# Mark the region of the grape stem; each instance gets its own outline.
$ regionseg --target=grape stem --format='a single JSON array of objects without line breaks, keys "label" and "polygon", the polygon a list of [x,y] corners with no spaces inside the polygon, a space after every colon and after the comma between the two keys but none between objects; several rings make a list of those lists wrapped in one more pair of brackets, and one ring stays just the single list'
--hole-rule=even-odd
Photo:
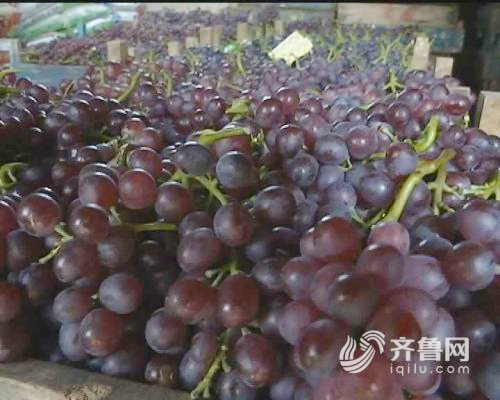
[{"label": "grape stem", "polygon": [[243,58],[242,60],[243,55],[242,52],[238,52],[236,55],[236,65],[238,70],[241,75],[246,76],[247,73],[245,68],[243,64]]},{"label": "grape stem", "polygon": [[200,144],[207,146],[211,145],[217,141],[226,138],[245,135],[247,133],[241,128],[227,128],[219,131],[208,129],[201,131],[201,135],[197,139]]},{"label": "grape stem", "polygon": [[428,161],[422,161],[415,172],[408,176],[402,186],[394,202],[390,208],[386,216],[381,220],[386,221],[398,221],[402,213],[413,190],[423,178],[425,176],[434,173],[444,164],[445,164],[455,156],[455,151],[451,149],[444,149],[436,160]]},{"label": "grape stem", "polygon": [[126,88],[128,89],[117,98],[120,103],[128,99],[133,92],[136,88],[138,86],[141,75],[141,71],[137,71],[132,78],[128,88]]},{"label": "grape stem", "polygon": [[393,70],[390,70],[388,83],[384,86],[384,90],[388,90],[386,89],[392,90],[390,91],[394,93],[399,89],[403,89],[404,87],[403,85],[398,82],[397,76]]},{"label": "grape stem", "polygon": [[14,174],[16,169],[24,169],[28,167],[28,164],[20,162],[9,163],[5,164],[0,167],[0,189],[7,189],[11,187],[17,183],[17,179]]},{"label": "grape stem", "polygon": [[431,117],[431,118],[424,130],[423,136],[414,142],[413,146],[416,152],[421,153],[426,152],[432,145],[435,141],[437,137],[439,122],[439,116],[435,115]]},{"label": "grape stem", "polygon": [[148,231],[175,231],[177,228],[175,224],[170,223],[152,222],[154,223],[132,224],[123,224],[123,225],[131,227],[136,233]]},{"label": "grape stem", "polygon": [[11,68],[7,68],[0,71],[0,81],[7,75],[11,73],[16,73],[20,71],[17,69]]},{"label": "grape stem", "polygon": [[166,71],[164,71],[163,74],[166,87],[165,89],[165,93],[167,98],[169,97],[172,91],[172,77],[170,73]]},{"label": "grape stem", "polygon": [[440,211],[440,207],[442,203],[443,192],[446,179],[446,172],[447,161],[439,168],[438,172],[437,177],[435,181],[435,188],[433,198],[433,208],[434,214],[439,215]]},{"label": "grape stem", "polygon": [[222,206],[226,205],[228,202],[223,193],[218,189],[216,181],[202,176],[195,176],[197,177],[192,177],[197,181],[213,196],[220,202]]},{"label": "grape stem", "polygon": [[54,231],[60,236],[60,238],[53,248],[50,251],[50,252],[38,260],[41,265],[46,263],[56,256],[60,249],[64,243],[73,239],[74,238],[72,235],[65,231],[62,224],[59,224],[54,227]]},{"label": "grape stem", "polygon": [[204,377],[192,391],[191,390],[190,397],[192,399],[197,399],[201,397],[201,396],[206,399],[211,399],[210,391],[214,378],[218,372],[222,369],[226,372],[229,372],[230,368],[227,362],[227,358],[228,348],[227,344],[229,336],[229,330],[225,330],[221,335],[219,340],[222,342],[220,346],[219,350],[217,354]]}]

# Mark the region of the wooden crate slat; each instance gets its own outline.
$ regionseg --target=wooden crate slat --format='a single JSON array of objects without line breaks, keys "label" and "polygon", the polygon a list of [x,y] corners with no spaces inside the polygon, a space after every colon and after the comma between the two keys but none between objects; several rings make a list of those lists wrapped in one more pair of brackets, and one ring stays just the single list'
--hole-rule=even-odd
[{"label": "wooden crate slat", "polygon": [[339,3],[337,17],[340,22],[347,23],[361,23],[391,25],[412,25],[416,24],[421,25],[446,27],[447,26],[455,26],[458,21],[459,11],[457,5],[436,5],[414,4],[374,3]]},{"label": "wooden crate slat", "polygon": [[0,400],[189,400],[189,394],[171,390],[155,385],[150,385],[124,380],[52,363],[36,360],[27,360],[13,363],[0,364]]}]

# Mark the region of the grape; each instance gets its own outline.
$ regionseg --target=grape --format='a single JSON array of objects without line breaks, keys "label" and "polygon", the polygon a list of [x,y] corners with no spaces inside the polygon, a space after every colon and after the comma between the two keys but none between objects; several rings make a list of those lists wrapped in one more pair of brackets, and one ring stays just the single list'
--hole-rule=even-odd
[{"label": "grape", "polygon": [[0,201],[0,237],[4,237],[10,232],[14,230],[18,227],[18,224],[15,210],[8,203],[4,201]]},{"label": "grape", "polygon": [[257,108],[255,115],[255,119],[258,125],[265,129],[273,128],[273,126],[282,124],[284,117],[283,107],[282,102],[275,98],[266,98],[261,102]]},{"label": "grape", "polygon": [[341,348],[344,344],[349,332],[346,326],[332,320],[326,319],[322,319],[313,322],[303,330],[301,335],[294,349],[297,356],[300,367],[309,373],[314,372],[319,373],[323,378],[333,373],[338,362]]},{"label": "grape", "polygon": [[222,244],[211,229],[207,228],[198,228],[184,236],[181,240],[177,249],[177,260],[181,268],[186,272],[203,272],[216,263],[220,257],[222,252]]},{"label": "grape", "polygon": [[282,103],[283,113],[286,116],[290,116],[294,114],[299,105],[300,101],[299,92],[298,94],[297,90],[290,87],[281,87],[275,94],[276,98]]},{"label": "grape", "polygon": [[252,388],[245,384],[245,383],[237,373],[233,371],[221,374],[218,380],[217,385],[217,395],[220,400],[256,400],[256,390]]},{"label": "grape", "polygon": [[449,284],[442,271],[440,264],[435,258],[424,255],[410,255],[405,257],[404,264],[404,277],[403,286],[417,288],[427,292],[436,300],[442,298],[447,292],[449,288]]},{"label": "grape", "polygon": [[154,383],[169,388],[175,388],[178,383],[178,379],[177,360],[173,356],[163,355],[155,355],[147,364],[145,370],[145,380],[149,383]]},{"label": "grape", "polygon": [[30,303],[35,306],[45,305],[47,302],[51,301],[57,289],[57,280],[52,269],[48,266],[43,264],[33,263],[27,268],[23,270],[19,273],[18,280],[19,286],[23,289],[25,296]]},{"label": "grape", "polygon": [[118,226],[120,225],[111,227],[107,236],[97,242],[97,249],[98,259],[101,264],[109,268],[118,268],[130,261],[134,255],[136,250],[136,240],[133,230],[125,226]]},{"label": "grape", "polygon": [[165,182],[158,188],[158,192],[154,206],[157,214],[168,222],[178,222],[193,209],[193,200],[190,192],[183,186],[179,183],[175,182]]},{"label": "grape", "polygon": [[76,238],[66,242],[62,245],[53,262],[54,270],[57,279],[64,283],[70,283],[80,278],[94,275],[100,268],[97,258],[97,250],[95,245],[83,241],[80,239]]},{"label": "grape", "polygon": [[189,278],[184,278],[178,280],[170,286],[165,302],[165,307],[187,324],[197,324],[209,318],[215,313],[217,305],[217,292],[211,287],[203,282]]},{"label": "grape", "polygon": [[415,171],[417,165],[418,157],[408,144],[401,143],[390,145],[386,153],[385,163],[389,175],[394,178],[408,175]]},{"label": "grape", "polygon": [[385,222],[381,222],[373,226],[367,240],[368,245],[375,244],[392,246],[395,248],[402,254],[404,255],[408,254],[410,245],[410,238],[408,230],[401,224],[395,221],[387,221]]},{"label": "grape", "polygon": [[138,379],[142,377],[146,363],[146,357],[145,346],[132,339],[128,339],[123,341],[118,350],[104,358],[101,368],[101,373],[117,377],[132,379]]},{"label": "grape", "polygon": [[22,295],[20,290],[15,286],[9,283],[5,282],[0,282],[0,323],[4,323],[9,321],[15,318],[20,314],[22,306]]},{"label": "grape", "polygon": [[301,252],[303,256],[308,256],[319,259],[326,262],[347,262],[352,261],[357,258],[360,252],[361,242],[360,233],[354,225],[343,218],[333,217],[321,221],[314,229],[312,233],[314,246],[314,250],[310,253],[303,250],[306,236],[303,236],[300,243]]},{"label": "grape", "polygon": [[[434,393],[439,387],[441,383],[441,375],[434,373],[438,362],[429,360],[423,361],[414,353],[412,353],[409,365],[411,365],[410,372],[406,371],[404,375],[396,375],[398,381],[402,387],[412,394],[420,394],[425,395]],[[399,363],[404,366],[408,365],[408,363],[403,362]]]},{"label": "grape", "polygon": [[360,196],[366,203],[375,208],[383,208],[389,206],[393,200],[394,192],[394,184],[386,174],[377,172],[373,172],[368,174],[361,178],[358,192]]},{"label": "grape", "polygon": [[119,195],[117,184],[107,175],[101,172],[95,172],[95,173],[83,175],[79,178],[78,189],[78,197],[83,204],[96,204],[108,209],[117,203]]},{"label": "grape", "polygon": [[168,354],[175,355],[183,352],[187,338],[187,327],[179,318],[168,315],[165,309],[160,309],[155,311],[147,322],[145,330],[145,337],[148,344],[154,351],[160,354]]},{"label": "grape", "polygon": [[475,352],[487,352],[494,346],[497,340],[496,335],[497,337],[495,326],[480,310],[472,309],[466,309],[457,314],[455,320],[456,322],[457,332],[460,337],[469,337],[470,349]]},{"label": "grape", "polygon": [[299,151],[293,158],[287,161],[286,168],[287,173],[290,180],[300,187],[304,189],[313,185],[317,177],[319,169],[319,163],[313,156],[303,151]]},{"label": "grape", "polygon": [[6,239],[7,265],[10,270],[17,272],[29,266],[33,262],[44,255],[45,249],[42,240],[25,232],[20,228],[9,233]]},{"label": "grape", "polygon": [[310,287],[316,272],[320,269],[321,265],[316,261],[307,257],[296,257],[287,261],[281,270],[281,278],[290,297],[295,300],[308,298],[309,296]]},{"label": "grape", "polygon": [[40,193],[33,193],[23,198],[17,209],[17,217],[20,227],[32,235],[40,237],[42,236],[46,236],[52,233],[55,227],[61,220],[61,210],[57,202],[47,195]]},{"label": "grape", "polygon": [[[321,115],[314,113],[310,113],[306,110],[302,109],[298,109],[306,113],[304,117],[298,119],[299,125],[304,131],[304,139],[306,147],[310,150],[314,149],[315,142],[321,137],[330,133],[330,125]],[[296,113],[295,115],[296,119],[299,114]]]},{"label": "grape", "polygon": [[214,232],[219,239],[226,245],[233,247],[242,246],[249,242],[252,236],[253,228],[253,224],[251,216],[247,209],[236,203],[231,203],[218,209],[213,219]]},{"label": "grape", "polygon": [[192,356],[190,350],[183,355],[179,368],[180,381],[185,389],[190,390],[194,389],[198,383],[202,380],[207,371],[209,367],[206,363],[195,360]]},{"label": "grape", "polygon": [[80,324],[79,333],[82,346],[86,353],[96,357],[101,357],[112,353],[117,350],[123,337],[125,325],[120,316],[103,308],[97,308],[86,315]]},{"label": "grape", "polygon": [[371,245],[365,249],[359,257],[356,264],[355,273],[373,279],[380,291],[386,291],[394,288],[400,286],[403,281],[404,272],[404,265],[403,267],[404,258],[394,247],[383,245]]},{"label": "grape", "polygon": [[54,317],[61,323],[72,323],[81,321],[93,307],[93,301],[91,296],[92,294],[90,290],[78,287],[68,287],[59,293],[55,298],[52,307]]},{"label": "grape", "polygon": [[199,176],[205,174],[210,171],[215,162],[215,158],[209,149],[199,143],[193,142],[186,142],[175,151],[173,162],[174,160],[176,166],[181,170],[186,173],[193,176]]},{"label": "grape", "polygon": [[458,229],[465,239],[477,242],[483,244],[487,244],[500,235],[500,211],[486,202],[479,200],[472,200],[457,212],[457,221]]},{"label": "grape", "polygon": [[154,179],[149,172],[138,168],[129,170],[120,176],[119,183],[119,195],[121,200],[126,207],[134,210],[143,209],[152,206],[155,202],[157,191]]},{"label": "grape", "polygon": [[212,218],[207,212],[201,211],[192,211],[185,216],[181,221],[177,228],[178,234],[182,237],[196,229],[204,227],[207,228],[212,228]]},{"label": "grape", "polygon": [[488,250],[479,244],[469,241],[465,241],[455,245],[443,261],[442,266],[444,274],[450,283],[471,291],[483,289],[489,285],[493,279],[495,274],[494,259],[493,254]]},{"label": "grape", "polygon": [[258,388],[269,384],[278,373],[277,355],[271,342],[264,336],[256,334],[249,334],[238,339],[233,350],[234,360],[236,369],[239,373],[246,384],[254,388]]},{"label": "grape", "polygon": [[439,317],[439,311],[436,303],[429,294],[419,289],[403,287],[394,290],[385,295],[380,304],[381,306],[395,304],[402,310],[411,313],[417,322],[422,332],[426,332],[433,327]]},{"label": "grape", "polygon": [[72,232],[78,237],[84,240],[92,242],[98,242],[106,237],[109,233],[111,228],[108,213],[104,208],[96,205],[80,205],[72,210],[69,218],[68,225]]},{"label": "grape", "polygon": [[140,305],[142,301],[143,285],[140,281],[130,274],[122,273],[118,273],[109,276],[102,282],[99,288],[99,300],[106,308],[118,314],[129,314],[135,311]]},{"label": "grape", "polygon": [[258,178],[255,168],[249,156],[243,153],[236,151],[230,151],[218,159],[216,166],[216,176],[218,181],[224,188],[231,189],[242,189],[255,186]]},{"label": "grape", "polygon": [[357,202],[357,195],[355,190],[352,185],[346,182],[338,181],[328,186],[327,191],[327,196],[329,201],[335,204],[340,204],[338,205],[344,206],[350,209],[356,206]]},{"label": "grape", "polygon": [[218,314],[221,321],[225,327],[240,327],[245,325],[252,321],[257,315],[259,308],[259,296],[257,284],[253,278],[240,274],[227,277],[222,283],[219,288],[218,299]]},{"label": "grape", "polygon": [[500,387],[498,379],[498,375],[500,368],[500,353],[497,352],[490,355],[482,364],[477,374],[477,382],[479,387],[486,397],[490,399],[494,399],[499,397],[500,391]]},{"label": "grape", "polygon": [[327,190],[329,191],[330,187],[338,182],[344,183],[344,173],[342,169],[337,166],[327,165],[323,165],[319,168],[318,172],[316,184],[317,189],[321,192]]},{"label": "grape", "polygon": [[377,137],[375,132],[369,128],[362,126],[356,126],[349,131],[346,141],[347,148],[348,148],[350,156],[355,159],[359,160],[367,158],[373,153],[377,151],[378,144]]},{"label": "grape", "polygon": [[284,157],[289,158],[295,156],[301,149],[304,143],[304,135],[303,131],[299,127],[295,125],[288,124],[282,126],[277,133],[276,140],[276,147],[278,152]]},{"label": "grape", "polygon": [[339,165],[346,161],[349,155],[348,150],[346,145],[342,139],[334,135],[325,135],[317,140],[314,147],[314,154],[319,161],[324,164]]},{"label": "grape", "polygon": [[131,151],[127,156],[127,166],[132,169],[142,169],[150,173],[154,178],[158,178],[162,171],[161,159],[157,152],[147,147],[140,147]]},{"label": "grape", "polygon": [[402,397],[402,391],[400,387],[397,383],[394,375],[387,372],[390,370],[389,362],[380,356],[375,356],[369,366],[362,372],[358,374],[351,374],[341,371],[330,377],[326,378],[314,387],[314,400],[331,400],[352,399],[375,400],[381,399],[394,400],[400,400]]},{"label": "grape", "polygon": [[87,355],[82,345],[80,329],[80,322],[68,322],[70,323],[65,323],[60,327],[58,341],[59,346],[61,350],[65,357],[71,361],[75,362],[84,360],[87,356]]},{"label": "grape", "polygon": [[289,343],[295,345],[301,336],[304,329],[312,322],[320,318],[321,316],[321,312],[309,299],[304,299],[302,300],[296,300],[289,303],[284,307],[279,318],[279,334]]},{"label": "grape", "polygon": [[254,211],[258,218],[272,225],[285,225],[291,222],[292,217],[296,210],[296,202],[289,190],[283,187],[277,186],[271,186],[261,191],[257,196],[255,200]]}]

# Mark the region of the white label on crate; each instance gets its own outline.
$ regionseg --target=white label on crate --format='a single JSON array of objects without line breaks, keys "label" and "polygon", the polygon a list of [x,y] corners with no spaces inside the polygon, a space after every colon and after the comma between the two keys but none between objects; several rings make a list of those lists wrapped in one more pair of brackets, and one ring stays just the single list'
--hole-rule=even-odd
[{"label": "white label on crate", "polygon": [[302,35],[297,31],[295,31],[286,38],[273,49],[269,54],[269,55],[273,60],[282,59],[290,66],[293,62],[309,53],[313,49],[313,44],[310,39]]}]

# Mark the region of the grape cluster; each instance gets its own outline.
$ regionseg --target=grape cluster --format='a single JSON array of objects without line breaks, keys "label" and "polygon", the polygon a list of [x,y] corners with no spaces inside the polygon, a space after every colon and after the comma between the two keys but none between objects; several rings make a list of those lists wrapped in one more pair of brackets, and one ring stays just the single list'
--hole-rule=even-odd
[{"label": "grape cluster", "polygon": [[[12,92],[0,104],[2,163],[0,174],[0,361],[7,362],[28,355],[111,375],[189,391],[193,398],[216,398],[220,400],[336,400],[344,399],[401,400],[408,396],[420,400],[498,399],[498,315],[500,243],[500,140],[466,123],[474,98],[453,93],[454,78],[436,79],[427,71],[404,72],[389,59],[359,70],[340,60],[314,53],[295,67],[270,61],[256,43],[226,54],[199,48],[193,65],[174,57],[94,67],[78,80],[52,89],[6,72],[2,78]],[[390,339],[434,337],[441,341],[456,336],[470,338],[470,373],[433,374],[439,362],[410,359],[426,371],[402,376],[390,373],[391,366],[406,365],[403,357],[391,361]],[[339,352],[349,336],[357,338],[370,329],[384,333],[387,346],[361,374],[349,374],[339,366]],[[16,161],[17,145],[27,156]]]}]

